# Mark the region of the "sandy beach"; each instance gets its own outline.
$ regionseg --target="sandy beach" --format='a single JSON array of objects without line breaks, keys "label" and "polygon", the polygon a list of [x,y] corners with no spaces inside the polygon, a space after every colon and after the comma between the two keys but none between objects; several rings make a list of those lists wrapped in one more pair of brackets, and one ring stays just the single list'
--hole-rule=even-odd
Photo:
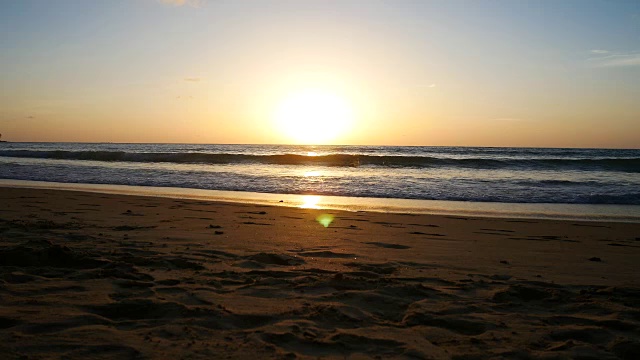
[{"label": "sandy beach", "polygon": [[[486,359],[493,358],[596,359],[639,359],[640,349],[640,224],[348,212],[38,189],[0,188],[0,352],[2,359],[104,359],[326,358]],[[333,220],[325,227],[317,219]]]}]

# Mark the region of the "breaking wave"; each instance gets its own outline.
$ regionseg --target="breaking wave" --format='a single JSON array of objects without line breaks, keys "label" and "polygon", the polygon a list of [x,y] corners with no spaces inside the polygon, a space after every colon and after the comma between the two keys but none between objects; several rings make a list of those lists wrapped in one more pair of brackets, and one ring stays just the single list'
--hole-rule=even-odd
[{"label": "breaking wave", "polygon": [[185,152],[178,153],[162,152],[89,151],[62,151],[0,150],[1,157],[75,160],[117,162],[191,163],[206,164],[262,164],[285,165],[307,165],[345,167],[354,167],[363,166],[427,168],[436,167],[455,167],[485,169],[497,169],[504,168],[528,170],[601,170],[636,173],[640,172],[640,158],[598,158],[594,159],[574,158],[533,158],[517,159],[509,158],[505,159],[475,158],[443,158],[431,156],[411,156],[334,154],[314,156],[291,154],[258,155],[242,154]]}]

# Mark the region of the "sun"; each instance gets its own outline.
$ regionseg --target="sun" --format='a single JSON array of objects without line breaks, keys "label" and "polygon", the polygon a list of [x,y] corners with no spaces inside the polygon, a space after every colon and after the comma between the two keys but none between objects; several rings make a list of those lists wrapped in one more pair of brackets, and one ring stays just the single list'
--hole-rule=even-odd
[{"label": "sun", "polygon": [[348,101],[335,93],[320,89],[306,89],[291,93],[280,102],[275,111],[275,119],[279,129],[290,141],[300,144],[316,145],[330,143],[349,129],[353,121],[353,111]]}]

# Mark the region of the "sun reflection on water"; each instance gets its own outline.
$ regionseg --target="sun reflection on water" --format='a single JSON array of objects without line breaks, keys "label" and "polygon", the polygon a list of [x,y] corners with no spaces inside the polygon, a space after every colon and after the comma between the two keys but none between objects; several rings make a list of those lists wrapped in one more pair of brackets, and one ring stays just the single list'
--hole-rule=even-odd
[{"label": "sun reflection on water", "polygon": [[317,177],[321,175],[321,172],[319,171],[315,171],[315,170],[313,171],[306,171],[303,176],[306,177]]},{"label": "sun reflection on water", "polygon": [[306,195],[302,196],[302,203],[299,208],[316,209],[320,209],[320,207],[318,204],[320,201],[320,196],[309,195]]}]

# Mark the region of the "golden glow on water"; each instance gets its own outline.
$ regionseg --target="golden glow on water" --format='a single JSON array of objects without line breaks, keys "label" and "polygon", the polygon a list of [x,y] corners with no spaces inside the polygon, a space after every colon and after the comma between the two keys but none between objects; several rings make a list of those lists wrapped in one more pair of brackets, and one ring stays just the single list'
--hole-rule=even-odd
[{"label": "golden glow on water", "polygon": [[308,171],[304,173],[304,177],[317,177],[321,175],[321,172],[319,171]]},{"label": "golden glow on water", "polygon": [[320,206],[317,204],[320,202],[321,198],[320,196],[310,195],[303,195],[302,198],[302,203],[299,208],[316,209],[320,209]]}]

